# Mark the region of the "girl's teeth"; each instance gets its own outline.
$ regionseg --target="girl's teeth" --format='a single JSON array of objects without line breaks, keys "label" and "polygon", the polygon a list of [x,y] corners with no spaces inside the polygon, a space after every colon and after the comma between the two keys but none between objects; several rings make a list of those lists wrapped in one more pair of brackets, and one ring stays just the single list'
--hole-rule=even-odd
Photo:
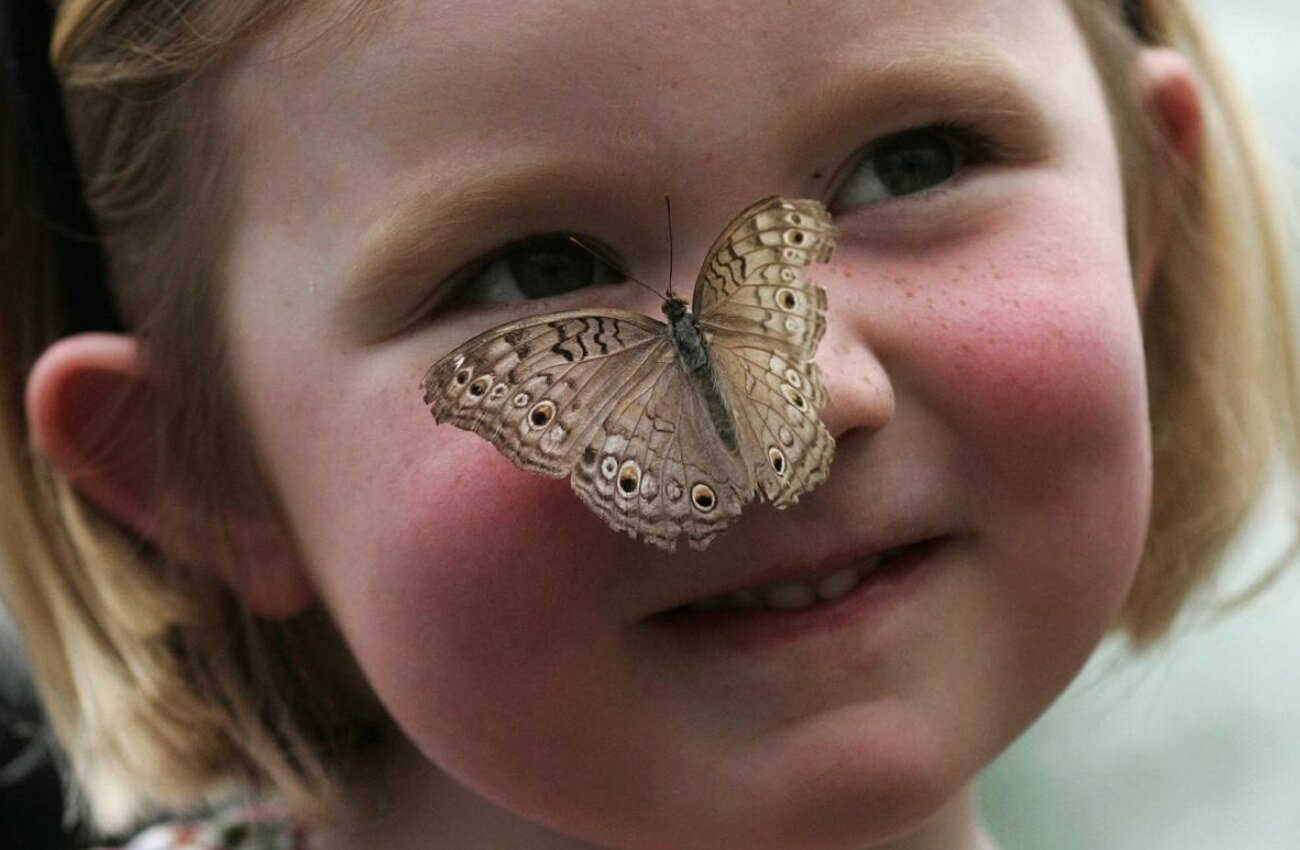
[{"label": "girl's teeth", "polygon": [[779,610],[795,610],[808,607],[819,601],[828,601],[840,598],[854,589],[879,566],[881,556],[874,556],[866,560],[827,576],[812,585],[801,583],[785,583],[762,588],[751,588],[693,603],[690,608],[697,611],[711,611],[760,608]]},{"label": "girl's teeth", "polygon": [[861,582],[861,577],[857,568],[849,567],[822,579],[816,586],[816,595],[823,600],[831,600],[841,597],[856,587]]},{"label": "girl's teeth", "polygon": [[794,583],[776,585],[768,588],[764,596],[767,607],[782,610],[788,610],[808,607],[816,601],[817,596],[814,590],[806,585]]}]

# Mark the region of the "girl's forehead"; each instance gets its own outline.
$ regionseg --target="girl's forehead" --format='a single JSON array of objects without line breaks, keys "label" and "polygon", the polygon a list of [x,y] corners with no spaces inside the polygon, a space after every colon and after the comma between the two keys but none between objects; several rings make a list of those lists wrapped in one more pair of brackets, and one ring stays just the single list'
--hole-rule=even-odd
[{"label": "girl's forehead", "polygon": [[977,62],[999,56],[1030,67],[1057,58],[1061,39],[1075,37],[1064,0],[962,0],[828,0],[811,4],[686,2],[663,5],[624,0],[512,0],[508,2],[450,3],[399,0],[349,15],[329,17],[309,9],[270,32],[241,65],[237,78],[249,80],[252,97],[263,97],[267,83],[290,88],[304,116],[329,103],[385,115],[385,107],[411,113],[408,97],[440,112],[439,119],[488,114],[483,99],[498,107],[525,101],[547,106],[566,103],[587,111],[636,108],[665,95],[751,100],[813,98],[821,93],[801,87],[800,70],[826,74],[838,68],[886,67],[903,59],[954,57]]}]

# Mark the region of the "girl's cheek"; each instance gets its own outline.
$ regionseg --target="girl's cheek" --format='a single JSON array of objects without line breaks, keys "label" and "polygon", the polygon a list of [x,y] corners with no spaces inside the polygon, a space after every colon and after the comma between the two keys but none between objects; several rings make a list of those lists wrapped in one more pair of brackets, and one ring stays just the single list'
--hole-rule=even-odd
[{"label": "girl's cheek", "polygon": [[[358,515],[334,514],[340,546],[354,547],[351,562],[361,569],[349,570],[327,552],[318,561],[322,581],[336,592],[353,596],[331,606],[370,673],[399,695],[416,694],[423,703],[435,692],[460,699],[488,679],[501,681],[500,668],[521,665],[520,680],[532,682],[550,676],[581,690],[573,671],[547,670],[548,661],[572,657],[578,636],[609,627],[610,607],[603,571],[591,568],[611,536],[573,495],[566,482],[520,471],[482,439],[453,428],[436,426],[422,410],[422,429],[404,436],[408,449],[394,452],[392,444],[372,458],[375,488],[370,499],[354,499]],[[427,687],[408,688],[411,675],[428,676]]]},{"label": "girl's cheek", "polygon": [[[1027,556],[1019,561],[1047,574],[1067,550],[1093,546],[1094,563],[1114,565],[1110,582],[1094,583],[1085,597],[1099,603],[1098,610],[1119,602],[1139,558],[1147,521],[1151,469],[1144,359],[1139,319],[1120,228],[1103,227],[1104,216],[1058,208],[1027,208],[995,222],[981,238],[923,258],[885,258],[850,252],[845,291],[873,293],[859,332],[880,359],[893,384],[900,417],[922,418],[939,445],[953,450],[943,458],[970,487],[970,510],[990,529],[1001,529],[1008,544]],[[1040,584],[1045,595],[1074,593],[1085,576],[1064,573]],[[1053,223],[1050,234],[1033,224],[1036,219]]]}]

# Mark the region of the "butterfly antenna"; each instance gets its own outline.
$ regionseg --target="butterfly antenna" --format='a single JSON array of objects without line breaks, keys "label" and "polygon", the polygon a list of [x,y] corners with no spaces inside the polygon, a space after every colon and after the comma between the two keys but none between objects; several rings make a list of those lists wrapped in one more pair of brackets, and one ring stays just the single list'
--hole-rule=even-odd
[{"label": "butterfly antenna", "polygon": [[671,205],[669,193],[665,193],[665,200],[667,223],[669,260],[668,285],[668,294],[671,298],[673,294],[673,245],[672,228]]},{"label": "butterfly antenna", "polygon": [[662,295],[659,291],[639,280],[598,252],[586,245],[574,236],[569,236],[568,241],[572,243],[599,261],[607,265],[627,280],[632,282],[653,293],[661,299]]}]

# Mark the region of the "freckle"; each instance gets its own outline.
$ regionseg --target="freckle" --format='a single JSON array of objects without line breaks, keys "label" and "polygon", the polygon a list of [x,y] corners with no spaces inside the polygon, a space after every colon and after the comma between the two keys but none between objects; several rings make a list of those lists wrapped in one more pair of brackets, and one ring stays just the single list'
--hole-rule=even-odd
[{"label": "freckle", "polygon": [[960,306],[965,307],[967,306],[967,301],[964,297],[959,299],[959,302]]},{"label": "freckle", "polygon": [[820,180],[824,174],[820,170],[813,172],[812,179],[815,180]]},{"label": "freckle", "polygon": [[914,290],[909,288],[904,291],[905,297],[909,299],[914,298],[915,294]]}]

